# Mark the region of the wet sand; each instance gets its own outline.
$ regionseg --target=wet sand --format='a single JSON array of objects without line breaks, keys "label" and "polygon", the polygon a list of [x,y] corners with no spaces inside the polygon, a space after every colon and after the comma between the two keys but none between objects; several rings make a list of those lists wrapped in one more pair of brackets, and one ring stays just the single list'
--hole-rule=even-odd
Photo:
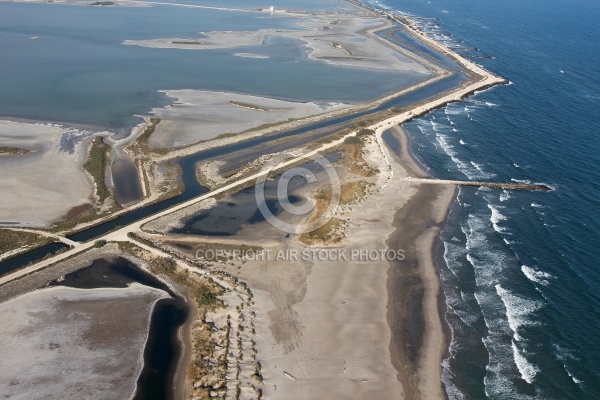
[{"label": "wet sand", "polygon": [[125,40],[122,44],[142,47],[176,49],[192,51],[200,51],[212,49],[241,49],[250,48],[255,51],[265,44],[268,37],[295,39],[302,42],[302,49],[311,60],[337,65],[356,68],[401,71],[407,71],[428,74],[427,68],[419,64],[380,41],[373,35],[367,34],[369,29],[379,29],[389,26],[389,22],[378,14],[368,15],[350,15],[338,12],[331,14],[286,14],[292,18],[288,29],[263,29],[255,31],[225,31],[199,32],[203,37],[189,38],[164,38],[137,40]]},{"label": "wet sand", "polygon": [[[455,194],[455,187],[451,185],[422,185],[417,187],[417,191],[407,204],[394,215],[394,225],[396,229],[389,237],[386,243],[391,248],[400,248],[405,250],[405,260],[393,262],[388,272],[388,319],[392,335],[390,346],[393,357],[393,361],[405,388],[410,388],[406,394],[406,398],[445,398],[441,382],[441,361],[449,340],[443,328],[443,302],[438,301],[442,295],[438,272],[433,257],[435,244]],[[391,130],[400,143],[400,151],[395,156],[409,171],[409,176],[416,177],[426,175],[409,153],[408,142],[405,132],[399,127]]]},{"label": "wet sand", "polygon": [[173,104],[163,108],[155,108],[150,112],[161,119],[154,132],[150,137],[149,143],[152,148],[176,148],[214,139],[221,135],[230,134],[236,134],[254,128],[282,122],[291,119],[299,119],[345,109],[348,105],[340,103],[325,103],[319,104],[311,102],[302,103],[241,94],[198,90],[171,90],[162,92],[169,97],[175,99]]}]

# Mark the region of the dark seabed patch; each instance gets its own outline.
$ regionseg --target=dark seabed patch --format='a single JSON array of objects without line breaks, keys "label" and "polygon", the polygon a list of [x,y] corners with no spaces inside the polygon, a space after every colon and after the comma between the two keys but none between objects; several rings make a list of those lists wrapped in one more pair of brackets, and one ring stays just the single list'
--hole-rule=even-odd
[{"label": "dark seabed patch", "polygon": [[141,199],[142,195],[138,174],[138,172],[134,164],[128,159],[122,158],[114,161],[111,166],[115,191],[115,195],[119,204],[124,205]]}]

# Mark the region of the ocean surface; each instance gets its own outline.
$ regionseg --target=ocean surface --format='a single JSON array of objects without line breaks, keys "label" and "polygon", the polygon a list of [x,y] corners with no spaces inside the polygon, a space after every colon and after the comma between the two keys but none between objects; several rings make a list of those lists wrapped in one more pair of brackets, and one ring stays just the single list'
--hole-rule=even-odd
[{"label": "ocean surface", "polygon": [[449,217],[438,258],[447,304],[446,318],[453,333],[449,358],[444,361],[444,382],[450,399],[600,399],[600,132],[598,122],[600,103],[600,23],[600,3],[592,0],[561,1],[387,0],[373,5],[435,20],[419,19],[424,30],[486,68],[511,81],[510,85],[494,88],[470,98],[470,102],[452,104],[406,125],[414,151],[433,176],[443,178],[546,183],[555,189],[550,193],[462,188]]}]

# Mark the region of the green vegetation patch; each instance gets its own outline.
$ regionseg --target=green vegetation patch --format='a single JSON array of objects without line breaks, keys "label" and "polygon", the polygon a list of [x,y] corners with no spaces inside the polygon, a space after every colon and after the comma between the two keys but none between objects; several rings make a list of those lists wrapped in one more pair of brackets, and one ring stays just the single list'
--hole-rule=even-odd
[{"label": "green vegetation patch", "polygon": [[173,44],[184,45],[200,45],[204,43],[200,41],[172,41],[169,43]]},{"label": "green vegetation patch", "polygon": [[251,109],[259,111],[271,111],[267,108],[256,105],[248,103],[235,101],[229,101],[229,104],[240,107],[245,108]]},{"label": "green vegetation patch", "polygon": [[[217,308],[225,307],[223,303],[218,297],[224,293],[224,289],[210,281],[199,277],[193,277],[184,270],[177,267],[177,263],[173,257],[160,257],[150,253],[131,242],[118,242],[119,249],[135,256],[143,259],[148,262],[152,273],[165,275],[174,282],[186,287],[189,291],[190,295],[196,302],[202,315]],[[128,234],[131,238],[149,246],[155,247],[153,243],[135,234]]]},{"label": "green vegetation patch", "polygon": [[102,138],[94,138],[86,161],[83,165],[83,167],[90,175],[95,183],[96,193],[100,203],[102,203],[110,196],[110,192],[106,184],[105,173],[108,163],[110,146],[103,142]]},{"label": "green vegetation patch", "polygon": [[17,155],[28,154],[31,152],[30,150],[13,147],[0,147],[0,154],[8,154]]},{"label": "green vegetation patch", "polygon": [[38,247],[53,241],[52,239],[44,236],[29,232],[12,230],[10,229],[0,229],[0,253],[4,253],[24,246],[28,246],[31,248]]},{"label": "green vegetation patch", "polygon": [[138,138],[138,141],[146,143],[149,139],[151,135],[155,130],[157,126],[161,121],[161,119],[159,118],[150,118],[149,122],[142,133]]},{"label": "green vegetation patch", "polygon": [[351,145],[355,144],[360,145],[362,145],[363,144],[362,139],[356,136],[349,136],[344,140],[344,144]]}]

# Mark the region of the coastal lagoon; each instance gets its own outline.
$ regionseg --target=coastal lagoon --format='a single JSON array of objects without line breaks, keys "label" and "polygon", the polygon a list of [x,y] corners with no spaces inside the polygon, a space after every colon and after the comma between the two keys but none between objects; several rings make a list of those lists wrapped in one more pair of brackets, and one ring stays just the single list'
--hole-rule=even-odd
[{"label": "coastal lagoon", "polygon": [[[235,30],[254,31],[261,29],[298,29],[299,18],[269,13],[225,11],[158,5],[150,7],[100,7],[48,4],[0,3],[0,51],[3,55],[0,71],[2,86],[0,93],[0,117],[20,118],[67,123],[124,131],[140,121],[135,115],[146,115],[151,108],[168,105],[171,101],[158,90],[197,89],[243,93],[296,101],[364,102],[423,79],[426,75],[404,71],[387,71],[337,66],[309,59],[300,41],[274,37],[261,46],[195,51],[124,46],[123,41],[178,37],[183,38],[198,37],[199,32]],[[261,54],[264,58],[234,56],[240,52]]]},{"label": "coastal lagoon", "polygon": [[[0,303],[0,314],[3,320],[0,368],[0,390],[4,397],[29,398],[129,398],[145,389],[136,389],[139,374],[148,375],[148,369],[164,372],[154,379],[167,391],[173,378],[163,371],[175,363],[157,364],[149,355],[147,341],[162,333],[153,324],[156,315],[163,313],[163,303],[172,303],[176,297],[164,284],[123,258],[93,260],[92,264],[47,283],[44,287]],[[164,323],[162,328],[176,337],[178,324]],[[163,351],[170,339],[167,335],[162,347]],[[181,306],[185,307],[183,300],[179,300]]]}]

